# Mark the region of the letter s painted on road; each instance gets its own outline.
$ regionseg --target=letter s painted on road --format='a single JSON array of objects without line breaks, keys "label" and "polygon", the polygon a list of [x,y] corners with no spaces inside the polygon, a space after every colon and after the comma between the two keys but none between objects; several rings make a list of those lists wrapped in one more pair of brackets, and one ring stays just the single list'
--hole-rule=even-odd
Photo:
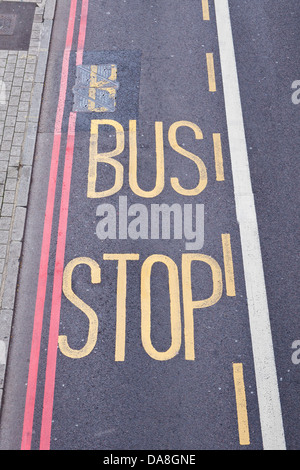
[{"label": "letter s painted on road", "polygon": [[295,350],[293,353],[291,358],[294,365],[296,365],[300,364],[300,340],[295,340],[292,344],[292,349],[296,349]]},{"label": "letter s painted on road", "polygon": [[292,101],[294,105],[300,104],[300,80],[295,80],[292,85],[292,89],[296,90],[292,95]]},{"label": "letter s painted on road", "polygon": [[78,350],[73,349],[69,346],[66,335],[60,335],[58,338],[58,344],[61,352],[68,357],[75,359],[83,358],[89,354],[94,348],[97,340],[98,332],[98,318],[94,310],[79,298],[74,292],[72,288],[72,277],[75,268],[80,265],[88,265],[91,271],[91,280],[92,284],[101,284],[101,271],[99,265],[92,259],[84,257],[80,257],[72,260],[67,265],[64,270],[63,279],[63,291],[66,297],[69,301],[86,315],[89,321],[89,328],[88,337],[85,346]]}]

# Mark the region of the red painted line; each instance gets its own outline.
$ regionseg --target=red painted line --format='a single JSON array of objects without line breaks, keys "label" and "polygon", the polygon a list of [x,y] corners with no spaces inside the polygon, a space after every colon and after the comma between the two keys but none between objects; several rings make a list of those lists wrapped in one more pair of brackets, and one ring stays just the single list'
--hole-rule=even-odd
[{"label": "red painted line", "polygon": [[69,68],[69,61],[73,38],[77,5],[77,0],[71,0],[68,27],[62,67],[62,72],[59,97],[56,119],[49,180],[42,244],[35,310],[30,359],[24,417],[21,450],[29,450],[31,446],[34,413],[38,370],[41,338],[48,272],[48,268],[52,226],[56,187],[58,165],[61,142],[61,130],[64,108],[66,99],[67,83]]},{"label": "red painted line", "polygon": [[[68,135],[67,142],[63,180],[59,221],[56,252],[56,256],[53,285],[52,302],[50,321],[48,347],[45,382],[43,408],[40,439],[40,450],[50,450],[50,448],[53,407],[57,356],[57,349],[61,306],[62,288],[66,240],[69,206],[70,194],[74,149],[75,139],[76,113],[71,113],[69,119]],[[82,61],[86,34],[87,20],[89,0],[82,0],[82,5],[80,27],[79,32],[76,64],[80,65]]]},{"label": "red painted line", "polygon": [[77,50],[76,65],[81,65],[83,61],[83,54],[86,35],[87,21],[89,2],[89,0],[83,0],[81,14],[80,31],[79,29],[78,45]]},{"label": "red painted line", "polygon": [[72,169],[74,149],[76,117],[76,113],[71,113],[69,123],[67,146],[66,150],[62,192],[60,212],[57,243],[55,268],[53,286],[51,315],[49,333],[48,349],[46,371],[43,409],[40,442],[40,450],[50,450],[51,429],[53,406],[55,381],[58,339],[60,315],[63,277],[66,238],[69,204]]}]

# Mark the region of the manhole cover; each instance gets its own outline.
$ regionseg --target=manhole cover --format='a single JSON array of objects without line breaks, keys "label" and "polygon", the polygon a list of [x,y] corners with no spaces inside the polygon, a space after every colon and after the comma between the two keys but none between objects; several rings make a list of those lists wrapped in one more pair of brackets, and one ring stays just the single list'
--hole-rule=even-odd
[{"label": "manhole cover", "polygon": [[36,3],[31,2],[7,1],[0,1],[0,50],[28,50],[29,46]]},{"label": "manhole cover", "polygon": [[74,102],[73,111],[78,112],[114,112],[116,107],[116,93],[119,88],[119,84],[116,80],[117,76],[117,66],[114,64],[101,64],[99,65],[83,65],[77,66],[76,77],[76,83],[73,88],[74,98]]},{"label": "manhole cover", "polygon": [[14,31],[16,24],[16,15],[14,14],[0,14],[0,35],[11,35],[15,32]]}]

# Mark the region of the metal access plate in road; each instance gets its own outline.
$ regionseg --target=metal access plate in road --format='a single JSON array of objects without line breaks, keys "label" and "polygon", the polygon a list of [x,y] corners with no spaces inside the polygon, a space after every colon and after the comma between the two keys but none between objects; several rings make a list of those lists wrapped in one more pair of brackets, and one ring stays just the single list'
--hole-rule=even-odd
[{"label": "metal access plate in road", "polygon": [[29,3],[4,1],[0,3],[0,50],[28,50],[30,40],[35,9],[36,4],[31,2]]}]

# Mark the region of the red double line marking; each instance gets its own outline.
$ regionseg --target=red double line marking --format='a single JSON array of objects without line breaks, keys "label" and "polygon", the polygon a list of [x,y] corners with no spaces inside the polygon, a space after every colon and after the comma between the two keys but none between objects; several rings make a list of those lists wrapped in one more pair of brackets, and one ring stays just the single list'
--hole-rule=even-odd
[{"label": "red double line marking", "polygon": [[[27,389],[23,426],[21,450],[29,450],[31,446],[38,371],[42,330],[47,283],[49,258],[56,188],[59,157],[61,145],[61,131],[66,99],[69,70],[70,56],[73,40],[77,6],[77,0],[71,0],[66,41],[64,52],[58,106],[56,116],[52,154],[42,243],[36,301]],[[41,428],[40,443],[40,449],[46,450],[50,448],[51,431],[56,367],[58,334],[60,314],[62,282],[69,204],[69,200],[75,137],[76,113],[71,113],[69,118],[68,135],[65,156],[65,160],[57,242],[50,323],[44,393],[44,401]],[[82,62],[86,31],[89,0],[82,0],[79,35],[78,39],[76,65],[80,65]]]}]

